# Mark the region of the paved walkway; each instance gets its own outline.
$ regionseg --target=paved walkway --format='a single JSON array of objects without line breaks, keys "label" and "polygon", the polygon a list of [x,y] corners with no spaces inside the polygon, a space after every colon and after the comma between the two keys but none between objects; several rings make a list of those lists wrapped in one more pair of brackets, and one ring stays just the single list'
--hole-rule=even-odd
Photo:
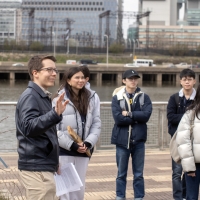
[{"label": "paved walkway", "polygon": [[[85,200],[115,200],[115,181],[117,170],[115,160],[115,151],[96,151],[93,155],[90,161],[86,179],[86,187]],[[168,150],[164,151],[154,150],[146,150],[145,169],[144,171],[146,192],[145,200],[172,200],[171,177],[171,162],[169,152]],[[24,197],[24,189],[20,185],[18,181],[17,168],[17,153],[1,153],[0,156],[9,166],[11,168],[5,171],[0,169],[0,189],[4,191],[9,191],[13,197],[14,195],[16,199],[26,199],[21,197],[22,196]],[[132,180],[131,165],[129,165],[128,177],[127,186],[127,200],[133,200]],[[0,167],[3,168],[3,166],[0,162]],[[21,190],[22,195],[20,193]]]}]

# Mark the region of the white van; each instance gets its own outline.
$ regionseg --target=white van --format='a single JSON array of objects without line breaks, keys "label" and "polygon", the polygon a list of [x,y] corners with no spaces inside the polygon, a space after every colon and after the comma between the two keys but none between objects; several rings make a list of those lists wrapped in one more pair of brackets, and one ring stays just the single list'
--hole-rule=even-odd
[{"label": "white van", "polygon": [[135,59],[133,63],[133,66],[137,67],[141,66],[142,67],[152,67],[156,66],[153,62],[153,60],[149,59]]},{"label": "white van", "polygon": [[67,59],[66,64],[77,64],[76,61],[77,60],[68,60]]}]

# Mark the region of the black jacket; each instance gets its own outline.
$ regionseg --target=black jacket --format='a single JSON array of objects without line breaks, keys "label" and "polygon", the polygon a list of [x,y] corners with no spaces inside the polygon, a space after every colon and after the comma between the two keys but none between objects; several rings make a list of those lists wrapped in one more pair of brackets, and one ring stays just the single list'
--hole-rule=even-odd
[{"label": "black jacket", "polygon": [[58,116],[54,109],[49,98],[39,86],[33,82],[30,81],[26,90],[22,94],[17,104],[16,111],[15,119],[16,123],[16,134],[18,141],[18,152],[19,156],[18,165],[19,170],[34,171],[46,171],[53,172],[57,171],[58,166],[59,150],[56,127],[55,125],[62,120],[62,116]]},{"label": "black jacket", "polygon": [[[152,104],[150,99],[148,95],[144,93],[144,104],[141,109],[139,99],[140,94],[136,97],[133,103],[132,110],[132,118],[125,116],[122,115],[122,109],[120,106],[120,100],[117,99],[123,99],[124,88],[122,88],[114,97],[113,95],[111,107],[112,107],[112,113],[114,120],[115,123],[112,131],[111,144],[114,144],[122,146],[126,148],[130,147],[129,146],[130,139],[134,140],[135,143],[142,141],[142,142],[146,142],[147,136],[147,123],[151,115],[152,111]],[[129,126],[131,126],[131,135],[129,132]],[[128,111],[127,102],[125,102],[126,108]],[[136,92],[140,92],[140,87],[139,89],[138,87]]]},{"label": "black jacket", "polygon": [[184,96],[182,97],[179,96],[179,105],[177,105],[176,99],[175,97],[176,93],[175,92],[170,98],[168,102],[167,109],[168,128],[168,131],[171,136],[173,136],[176,131],[180,121],[182,117],[185,112],[187,107],[193,102],[193,100],[189,100],[185,101],[184,99],[186,98]]}]

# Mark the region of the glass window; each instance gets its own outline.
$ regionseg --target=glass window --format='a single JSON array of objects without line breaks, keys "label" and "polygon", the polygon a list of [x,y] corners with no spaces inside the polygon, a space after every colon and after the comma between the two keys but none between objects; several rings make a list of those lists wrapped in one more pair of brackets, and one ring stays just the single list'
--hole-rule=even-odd
[{"label": "glass window", "polygon": [[91,11],[93,11],[93,8],[91,8]]},{"label": "glass window", "polygon": [[82,2],[82,5],[84,5],[84,2]]},{"label": "glass window", "polygon": [[73,5],[73,2],[71,2],[71,5]]},{"label": "glass window", "polygon": [[96,11],[97,9],[98,8],[93,9]]},{"label": "glass window", "polygon": [[79,5],[82,3],[78,2],[78,6]]},{"label": "glass window", "polygon": [[91,2],[89,2],[89,5],[91,5]]},{"label": "glass window", "polygon": [[95,4],[99,5],[99,2],[98,2]]},{"label": "glass window", "polygon": [[75,8],[72,9],[75,10]]},{"label": "glass window", "polygon": [[95,2],[93,2],[93,5],[95,5]]},{"label": "glass window", "polygon": [[79,9],[82,11],[82,8]]},{"label": "glass window", "polygon": [[68,9],[71,10],[71,8]]},{"label": "glass window", "polygon": [[79,10],[78,6],[76,9],[77,10]]},{"label": "glass window", "polygon": [[86,5],[88,5],[88,2],[85,2]]},{"label": "glass window", "polygon": [[103,5],[102,1],[101,3],[100,1],[100,5]]},{"label": "glass window", "polygon": [[86,9],[89,11],[89,8]]},{"label": "glass window", "polygon": [[77,5],[77,2],[75,2],[75,5]]}]

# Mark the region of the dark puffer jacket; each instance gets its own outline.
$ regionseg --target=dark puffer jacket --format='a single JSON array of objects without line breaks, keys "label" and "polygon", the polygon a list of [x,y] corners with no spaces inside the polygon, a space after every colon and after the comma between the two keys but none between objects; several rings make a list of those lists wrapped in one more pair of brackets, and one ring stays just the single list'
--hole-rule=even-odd
[{"label": "dark puffer jacket", "polygon": [[177,93],[173,94],[170,98],[168,102],[167,109],[168,128],[168,131],[171,136],[173,136],[176,131],[180,121],[188,106],[189,107],[193,101],[196,94],[195,88],[194,90],[193,88],[193,92],[191,96],[190,95],[190,99],[186,100],[185,99],[183,92],[183,89],[181,89],[178,94],[179,96],[178,102],[176,102],[176,97]]},{"label": "dark puffer jacket", "polygon": [[[125,116],[122,115],[122,109],[120,106],[120,100],[125,99],[126,95],[124,86],[113,96],[112,101],[112,112],[115,123],[113,128],[112,133],[111,143],[114,144],[122,146],[126,148],[129,148],[130,138],[132,134],[132,141],[133,139],[136,143],[141,141],[145,142],[147,138],[147,123],[151,115],[152,111],[152,104],[150,99],[148,95],[144,93],[144,105],[140,108],[139,98],[142,93],[139,88],[137,88],[135,96],[136,96],[133,102],[132,107],[132,118]],[[125,102],[126,110],[129,111],[128,106],[127,99]]]},{"label": "dark puffer jacket", "polygon": [[18,152],[19,156],[18,165],[19,170],[34,171],[46,171],[53,172],[57,171],[58,166],[59,148],[57,136],[56,126],[55,125],[62,120],[62,116],[58,116],[54,109],[52,109],[51,101],[49,98],[39,86],[33,82],[29,82],[27,89],[23,92],[18,102],[16,109],[16,118],[15,116],[16,124],[16,134],[18,141]]}]

